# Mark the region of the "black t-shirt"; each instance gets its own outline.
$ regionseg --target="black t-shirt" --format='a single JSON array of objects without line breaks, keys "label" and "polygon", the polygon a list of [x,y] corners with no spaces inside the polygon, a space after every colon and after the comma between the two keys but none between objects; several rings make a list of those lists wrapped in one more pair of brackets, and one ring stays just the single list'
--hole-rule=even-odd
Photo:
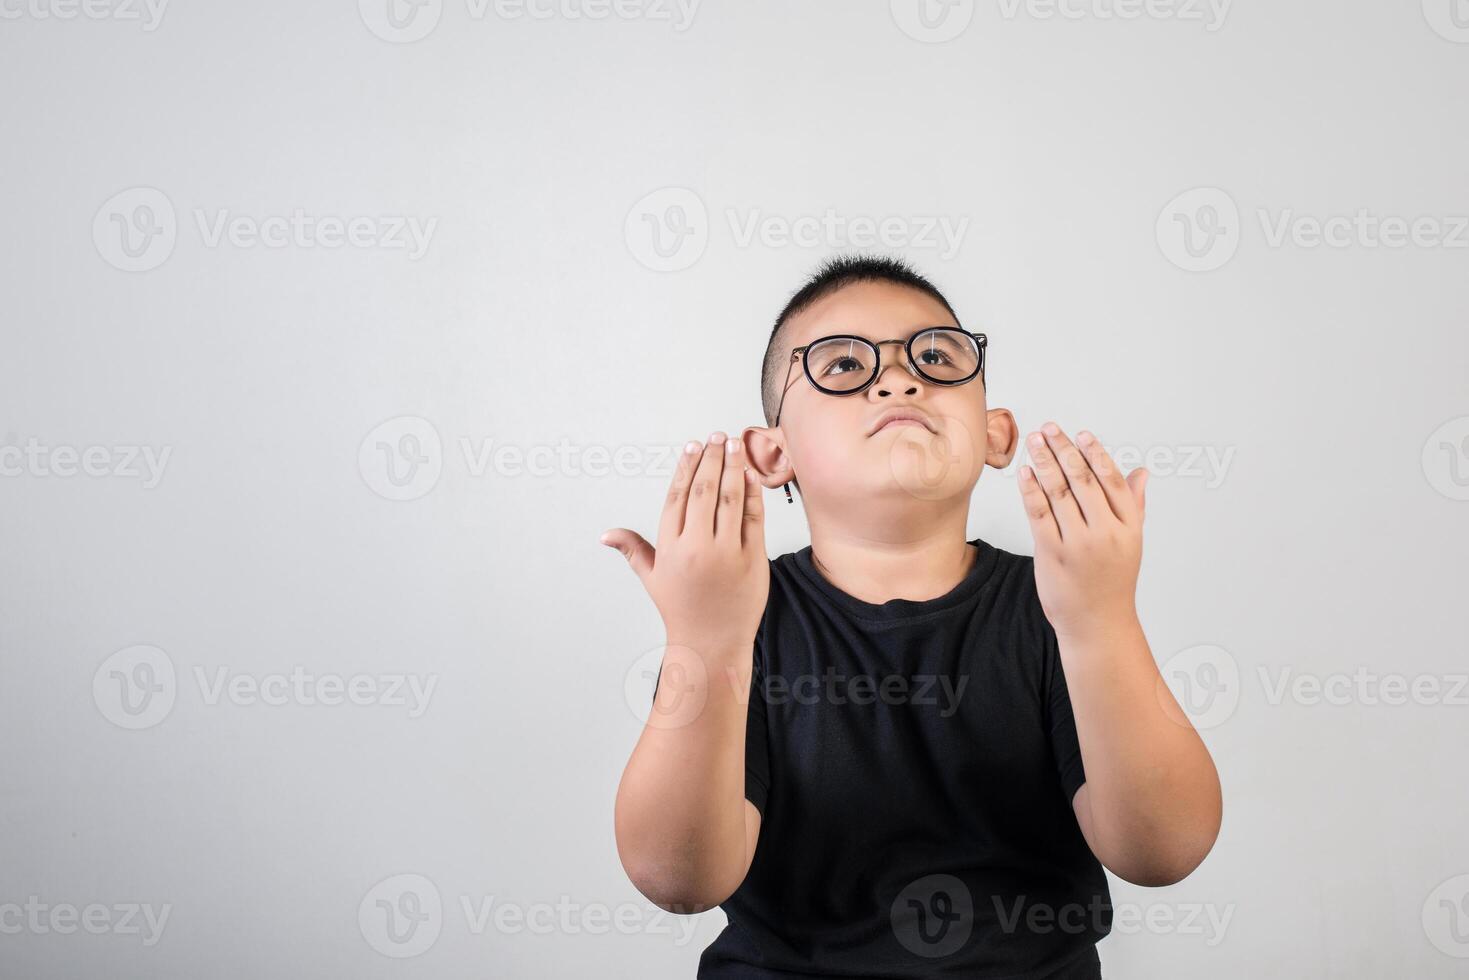
[{"label": "black t-shirt", "polygon": [[1111,930],[1112,913],[1106,876],[1082,836],[1070,803],[1085,776],[1057,641],[1037,598],[1032,557],[1012,554],[974,538],[978,558],[962,582],[943,597],[866,603],[832,586],[813,563],[810,546],[771,561],[771,591],[755,645],[746,739],[746,797],[760,809],[763,819],[754,862],[739,889],[722,905],[729,923],[701,956],[697,976],[709,980],[786,977],[941,977],[1092,980],[1101,976],[1095,943]]}]

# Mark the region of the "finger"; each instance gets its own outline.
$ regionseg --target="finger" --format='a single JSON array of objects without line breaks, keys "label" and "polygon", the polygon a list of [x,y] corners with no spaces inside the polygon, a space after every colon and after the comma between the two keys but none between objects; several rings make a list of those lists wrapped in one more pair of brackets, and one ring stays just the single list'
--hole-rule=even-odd
[{"label": "finger", "polygon": [[1084,430],[1079,432],[1076,441],[1096,477],[1112,511],[1123,524],[1132,524],[1137,518],[1137,507],[1136,502],[1123,476],[1110,455],[1091,432]]},{"label": "finger", "polygon": [[1115,519],[1105,494],[1083,454],[1059,426],[1053,422],[1049,422],[1041,428],[1045,434],[1049,445],[1059,462],[1078,506],[1088,525]]},{"label": "finger", "polygon": [[1046,495],[1063,539],[1072,534],[1078,534],[1085,529],[1085,521],[1060,464],[1046,442],[1042,433],[1038,431],[1029,435],[1029,449],[1035,472]]},{"label": "finger", "polygon": [[1149,477],[1149,471],[1144,468],[1139,468],[1132,471],[1127,475],[1126,482],[1136,502],[1139,521],[1145,516],[1145,490]]},{"label": "finger", "polygon": [[744,474],[744,458],[740,438],[729,436],[724,443],[725,454],[715,517],[715,539],[737,549],[740,545],[745,493],[747,484]]},{"label": "finger", "polygon": [[703,447],[698,441],[690,441],[685,446],[670,485],[661,517],[658,538],[660,544],[666,543],[681,533],[683,527],[690,483],[700,458],[699,454]]},{"label": "finger", "polygon": [[1032,467],[1023,464],[1019,472],[1019,487],[1023,503],[1037,547],[1058,544],[1061,540],[1061,534],[1048,498],[1040,484]]},{"label": "finger", "polygon": [[603,544],[616,549],[621,553],[641,581],[652,568],[655,557],[655,548],[636,532],[625,528],[615,528],[603,533],[600,540]]},{"label": "finger", "polygon": [[704,536],[713,536],[715,509],[718,499],[724,452],[724,433],[715,431],[705,446],[690,485],[688,503],[681,537],[693,534]]},{"label": "finger", "polygon": [[742,545],[746,547],[757,547],[764,553],[764,524],[765,510],[763,502],[763,489],[754,470],[746,466],[745,471],[745,495],[744,499]]}]

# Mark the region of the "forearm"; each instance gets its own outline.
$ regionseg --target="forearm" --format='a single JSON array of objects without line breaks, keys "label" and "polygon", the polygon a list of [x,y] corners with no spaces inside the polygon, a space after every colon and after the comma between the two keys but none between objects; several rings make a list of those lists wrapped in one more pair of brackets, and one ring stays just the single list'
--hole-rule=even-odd
[{"label": "forearm", "polygon": [[621,861],[637,888],[654,903],[677,912],[692,913],[717,905],[737,888],[748,866],[745,797],[745,732],[752,661],[751,648],[712,653],[702,658],[688,647],[670,646],[665,654],[655,705],[620,781],[615,810],[616,835]]},{"label": "forearm", "polygon": [[1206,747],[1163,681],[1135,615],[1070,638],[1057,635],[1087,779],[1077,798],[1078,818],[1098,859],[1118,876],[1137,884],[1162,885],[1180,881],[1204,859],[1216,839],[1223,811],[1219,777]]}]

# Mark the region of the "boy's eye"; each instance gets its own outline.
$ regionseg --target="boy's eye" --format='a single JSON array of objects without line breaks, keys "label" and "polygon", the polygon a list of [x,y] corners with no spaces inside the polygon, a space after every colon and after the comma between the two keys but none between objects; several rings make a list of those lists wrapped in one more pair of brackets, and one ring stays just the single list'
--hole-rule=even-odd
[{"label": "boy's eye", "polygon": [[947,353],[934,349],[928,349],[918,353],[918,360],[921,365],[928,365],[937,366],[952,362]]},{"label": "boy's eye", "polygon": [[865,366],[857,358],[849,356],[835,358],[825,369],[824,374],[831,375],[865,370]]}]

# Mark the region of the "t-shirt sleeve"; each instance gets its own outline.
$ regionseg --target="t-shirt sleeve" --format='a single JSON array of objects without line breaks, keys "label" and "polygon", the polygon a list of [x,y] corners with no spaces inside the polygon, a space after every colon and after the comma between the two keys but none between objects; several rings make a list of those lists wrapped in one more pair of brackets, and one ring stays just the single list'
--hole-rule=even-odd
[{"label": "t-shirt sleeve", "polygon": [[1056,635],[1037,599],[1035,605],[1042,638],[1044,697],[1051,748],[1054,763],[1068,803],[1086,780],[1075,722]]},{"label": "t-shirt sleeve", "polygon": [[767,716],[767,706],[764,697],[764,679],[765,671],[763,643],[757,634],[753,655],[753,664],[747,714],[745,746],[746,760],[745,798],[755,805],[763,817],[765,813],[769,786],[769,762]]},{"label": "t-shirt sleeve", "polygon": [[[764,688],[764,662],[762,641],[757,637],[753,652],[753,664],[748,702],[745,741],[746,775],[745,784],[745,798],[752,802],[764,817],[768,795],[769,779],[769,762],[767,728],[767,706],[762,693]],[[661,680],[661,665],[655,678],[652,703],[656,703],[658,685]]]}]

